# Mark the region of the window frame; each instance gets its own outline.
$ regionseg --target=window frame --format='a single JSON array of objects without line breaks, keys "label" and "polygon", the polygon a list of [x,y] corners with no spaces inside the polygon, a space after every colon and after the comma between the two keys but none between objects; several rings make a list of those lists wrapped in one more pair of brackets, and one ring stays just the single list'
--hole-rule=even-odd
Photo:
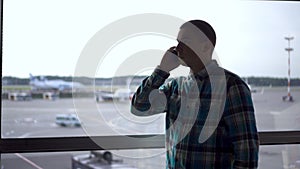
[{"label": "window frame", "polygon": [[[146,149],[165,148],[165,135],[161,134],[159,135],[144,135],[137,135],[117,136],[113,136],[73,137],[52,137],[30,138],[1,138],[0,143],[0,153],[21,153],[44,152],[76,151],[104,150],[137,149]],[[263,132],[259,132],[260,145],[275,145],[300,144],[300,131],[267,131]],[[134,138],[144,138],[142,139],[132,139],[128,140],[125,138]],[[105,147],[101,147],[100,145],[105,145]]]}]

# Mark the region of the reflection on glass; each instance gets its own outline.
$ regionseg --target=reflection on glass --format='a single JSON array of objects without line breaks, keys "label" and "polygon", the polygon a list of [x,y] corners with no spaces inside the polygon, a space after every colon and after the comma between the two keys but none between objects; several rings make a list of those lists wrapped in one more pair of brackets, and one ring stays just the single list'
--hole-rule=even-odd
[{"label": "reflection on glass", "polygon": [[[14,169],[22,166],[22,169],[43,168],[43,169],[62,168],[70,168],[74,169],[79,166],[84,169],[84,167],[99,166],[106,166],[110,163],[116,165],[142,169],[165,168],[165,153],[160,149],[136,149],[132,150],[88,151],[76,152],[30,153],[3,154],[2,156],[1,167],[7,169]],[[259,163],[259,169],[300,169],[300,145],[281,145],[279,146],[260,146]],[[105,152],[110,152],[113,158],[110,158],[109,154],[104,155]]]},{"label": "reflection on glass", "polygon": [[7,169],[13,169],[22,167],[22,169],[30,169],[34,168],[41,169],[66,168],[77,169],[79,168],[84,169],[117,168],[142,169],[165,168],[165,154],[159,154],[152,156],[144,157],[148,154],[152,154],[157,151],[161,152],[161,150],[153,149],[148,149],[146,150],[136,150],[106,151],[97,151],[75,152],[46,153],[22,153],[8,154],[2,155],[1,163],[1,167]]}]

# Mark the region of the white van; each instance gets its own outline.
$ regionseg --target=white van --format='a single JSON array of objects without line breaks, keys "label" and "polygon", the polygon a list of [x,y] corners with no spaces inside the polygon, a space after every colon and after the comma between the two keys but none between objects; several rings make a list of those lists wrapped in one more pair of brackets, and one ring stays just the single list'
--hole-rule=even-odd
[{"label": "white van", "polygon": [[57,114],[56,117],[56,124],[62,126],[74,126],[78,127],[81,126],[80,120],[79,119],[76,114]]}]

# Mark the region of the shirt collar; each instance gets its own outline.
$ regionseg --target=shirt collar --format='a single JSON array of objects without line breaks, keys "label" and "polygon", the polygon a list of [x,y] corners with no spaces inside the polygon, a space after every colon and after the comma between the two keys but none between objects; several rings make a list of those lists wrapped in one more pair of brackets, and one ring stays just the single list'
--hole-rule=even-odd
[{"label": "shirt collar", "polygon": [[218,64],[216,60],[213,60],[211,61],[207,64],[205,66],[205,68],[204,68],[198,72],[196,73],[190,73],[190,76],[194,76],[194,77],[199,79],[202,80],[208,77],[210,72],[211,75],[215,70],[217,70],[219,68]]}]

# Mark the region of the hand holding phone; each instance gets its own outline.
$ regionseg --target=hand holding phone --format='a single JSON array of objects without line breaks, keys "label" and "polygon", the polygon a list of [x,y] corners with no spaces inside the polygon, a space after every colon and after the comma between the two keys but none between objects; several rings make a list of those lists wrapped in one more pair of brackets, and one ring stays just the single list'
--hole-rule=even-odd
[{"label": "hand holding phone", "polygon": [[174,47],[169,48],[165,53],[161,61],[160,65],[159,65],[162,70],[168,72],[169,72],[174,69],[178,67],[180,64],[179,58],[178,58],[177,54],[178,54],[176,50],[176,49],[175,45]]}]

